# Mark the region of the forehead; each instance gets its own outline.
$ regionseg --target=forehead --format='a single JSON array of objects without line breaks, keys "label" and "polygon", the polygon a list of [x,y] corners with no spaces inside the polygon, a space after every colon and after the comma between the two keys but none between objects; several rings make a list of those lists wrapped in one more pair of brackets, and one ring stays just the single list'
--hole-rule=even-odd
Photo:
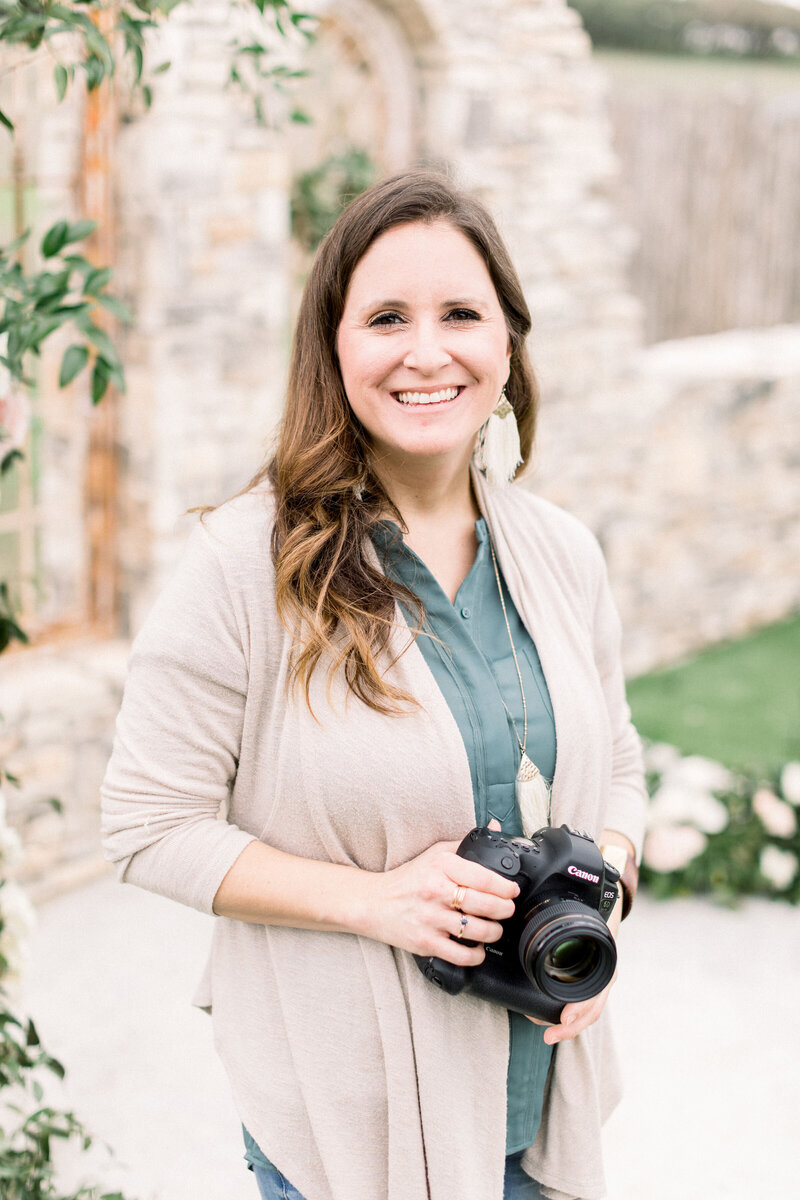
[{"label": "forehead", "polygon": [[348,289],[348,303],[357,298],[362,301],[374,288],[387,295],[395,288],[408,288],[425,293],[443,290],[449,293],[454,287],[461,292],[478,289],[489,300],[497,298],[490,274],[481,255],[473,244],[462,232],[442,219],[431,223],[415,222],[392,228],[374,241],[354,269]]}]

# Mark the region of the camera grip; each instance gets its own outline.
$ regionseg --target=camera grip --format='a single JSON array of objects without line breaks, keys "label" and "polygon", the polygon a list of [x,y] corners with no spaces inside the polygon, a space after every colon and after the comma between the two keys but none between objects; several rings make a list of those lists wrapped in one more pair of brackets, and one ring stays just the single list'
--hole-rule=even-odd
[{"label": "camera grip", "polygon": [[426,957],[414,955],[415,960],[424,977],[451,995],[459,994],[466,987],[469,977],[467,968],[451,963],[437,957]]},{"label": "camera grip", "polygon": [[533,988],[527,978],[498,977],[484,972],[474,978],[470,990],[472,994],[497,1004],[510,1010],[554,1025],[560,1022],[565,1002],[551,998],[541,991]]}]

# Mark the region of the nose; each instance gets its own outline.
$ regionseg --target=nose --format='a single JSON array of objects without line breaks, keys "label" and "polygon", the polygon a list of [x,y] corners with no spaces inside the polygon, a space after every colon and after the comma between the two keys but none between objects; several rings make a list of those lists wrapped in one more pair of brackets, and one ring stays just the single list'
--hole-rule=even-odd
[{"label": "nose", "polygon": [[424,374],[432,375],[451,363],[453,358],[443,343],[443,333],[437,322],[421,322],[413,328],[410,345],[403,361],[405,367],[417,370]]}]

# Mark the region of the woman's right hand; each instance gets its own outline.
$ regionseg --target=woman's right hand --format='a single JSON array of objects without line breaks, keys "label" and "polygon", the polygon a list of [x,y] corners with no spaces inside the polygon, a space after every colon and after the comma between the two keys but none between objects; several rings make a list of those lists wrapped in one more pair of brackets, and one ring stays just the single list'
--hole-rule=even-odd
[{"label": "woman's right hand", "polygon": [[[476,966],[485,958],[484,944],[498,941],[504,932],[499,922],[513,915],[515,898],[519,893],[518,885],[483,866],[460,857],[456,852],[459,842],[437,842],[416,857],[387,872],[374,875],[369,901],[370,911],[364,933],[372,938],[425,957],[435,956],[457,965]],[[458,886],[466,889],[457,910],[451,906]],[[464,938],[479,944],[471,946],[453,938],[460,933]],[[468,920],[462,927],[462,913]]]}]

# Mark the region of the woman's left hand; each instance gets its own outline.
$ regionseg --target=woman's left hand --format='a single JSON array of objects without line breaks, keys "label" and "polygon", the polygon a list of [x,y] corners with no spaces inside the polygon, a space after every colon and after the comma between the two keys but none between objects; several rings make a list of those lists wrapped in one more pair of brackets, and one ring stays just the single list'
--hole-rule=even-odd
[{"label": "woman's left hand", "polygon": [[[617,977],[616,970],[611,980],[604,990],[585,1001],[569,1003],[563,1008],[560,1024],[551,1025],[544,1021],[529,1017],[536,1024],[548,1026],[544,1035],[544,1042],[549,1045],[555,1045],[561,1042],[571,1040],[596,1021],[602,1013],[609,993]],[[608,927],[615,940],[621,920],[621,899],[617,903],[608,920]]]}]

